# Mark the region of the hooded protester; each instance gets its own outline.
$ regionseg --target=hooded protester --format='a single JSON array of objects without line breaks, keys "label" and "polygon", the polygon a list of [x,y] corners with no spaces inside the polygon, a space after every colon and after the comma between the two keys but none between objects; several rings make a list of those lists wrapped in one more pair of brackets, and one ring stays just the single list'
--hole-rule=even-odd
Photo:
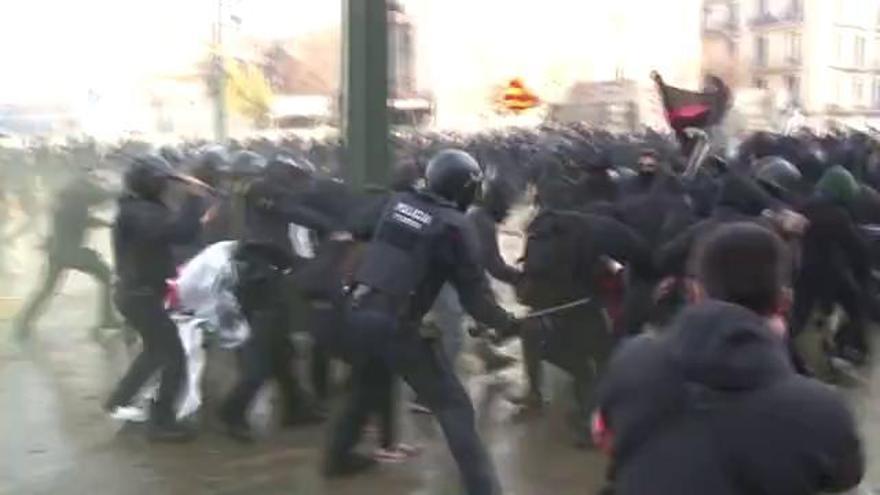
[{"label": "hooded protester", "polygon": [[685,265],[695,241],[705,235],[720,224],[746,220],[758,220],[762,212],[773,207],[775,202],[751,178],[732,172],[727,174],[722,182],[718,200],[711,216],[692,225],[679,233],[662,245],[655,255],[656,262],[660,272],[666,275],[680,275],[684,273]]},{"label": "hooded protester", "polygon": [[859,185],[851,173],[840,165],[829,168],[816,185],[814,196],[804,204],[802,213],[810,223],[803,236],[802,264],[795,286],[795,301],[792,318],[792,333],[796,335],[803,329],[814,309],[829,310],[834,303],[840,304],[846,312],[849,323],[836,337],[839,350],[846,357],[858,363],[866,359],[869,348],[865,333],[865,299],[870,267],[869,251],[865,242],[861,237],[851,215],[851,209],[859,190]]},{"label": "hooded protester", "polygon": [[607,153],[598,149],[592,145],[586,143],[578,149],[576,157],[586,173],[577,188],[579,205],[589,207],[598,203],[612,204],[617,200],[619,193],[618,186],[610,175],[612,164]]},{"label": "hooded protester", "polygon": [[143,349],[118,384],[105,404],[105,410],[118,417],[125,417],[136,394],[156,372],[161,372],[161,382],[157,400],[151,412],[150,438],[157,440],[178,441],[192,439],[192,432],[178,423],[174,413],[174,408],[185,372],[184,354],[177,328],[165,310],[166,280],[176,277],[176,267],[171,250],[172,246],[189,242],[198,235],[200,224],[201,196],[205,195],[204,189],[191,186],[178,214],[174,215],[162,200],[170,182],[180,177],[164,159],[153,154],[137,158],[124,175],[125,193],[118,201],[118,212],[112,228],[112,235],[117,281],[116,304],[126,321],[142,337]]},{"label": "hooded protester", "polygon": [[634,195],[645,194],[651,191],[658,177],[663,174],[657,152],[652,149],[645,149],[641,153],[636,164],[636,175],[623,183],[621,188],[621,192],[626,195]]},{"label": "hooded protester", "polygon": [[772,232],[754,224],[736,223],[722,226],[706,238],[694,263],[696,281],[690,292],[693,304],[681,313],[670,330],[661,336],[643,335],[624,344],[613,357],[605,373],[594,423],[594,435],[612,459],[607,478],[615,494],[716,494],[727,495],[765,493],[803,495],[846,490],[858,484],[865,468],[856,424],[841,395],[825,385],[796,373],[787,357],[782,316],[786,302],[789,260],[784,244]]},{"label": "hooded protester", "polygon": [[324,417],[293,373],[291,363],[296,353],[289,334],[294,328],[290,306],[293,286],[288,274],[300,264],[290,237],[291,223],[316,231],[320,235],[330,235],[339,223],[331,216],[306,205],[304,197],[314,169],[309,162],[285,152],[275,156],[261,172],[261,177],[252,182],[245,193],[245,240],[236,256],[237,262],[245,271],[259,275],[242,284],[239,295],[244,313],[252,330],[251,336],[240,352],[243,363],[243,374],[223,404],[220,415],[230,437],[249,442],[254,438],[245,414],[257,393],[268,379],[274,378],[281,387],[283,422],[288,427],[320,421]]},{"label": "hooded protester", "polygon": [[56,203],[53,207],[51,233],[45,246],[47,259],[45,277],[42,284],[28,301],[16,321],[16,334],[19,339],[25,339],[30,336],[32,324],[48,301],[65,272],[73,270],[88,274],[98,281],[101,287],[101,293],[98,312],[99,321],[93,330],[95,338],[99,329],[113,327],[118,324],[111,302],[111,269],[96,251],[86,246],[88,231],[95,228],[110,227],[109,223],[94,216],[91,211],[97,206],[111,199],[111,194],[99,184],[94,175],[82,170],[73,180],[58,193]]}]

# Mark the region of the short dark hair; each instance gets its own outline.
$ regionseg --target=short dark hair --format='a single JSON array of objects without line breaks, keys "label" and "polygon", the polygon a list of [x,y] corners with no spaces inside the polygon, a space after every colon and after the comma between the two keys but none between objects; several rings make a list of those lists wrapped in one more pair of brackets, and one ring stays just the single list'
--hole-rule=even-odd
[{"label": "short dark hair", "polygon": [[701,243],[696,253],[696,276],[711,298],[743,306],[759,314],[767,315],[776,310],[781,290],[789,285],[791,268],[788,248],[774,232],[754,222],[737,222],[716,227]]}]

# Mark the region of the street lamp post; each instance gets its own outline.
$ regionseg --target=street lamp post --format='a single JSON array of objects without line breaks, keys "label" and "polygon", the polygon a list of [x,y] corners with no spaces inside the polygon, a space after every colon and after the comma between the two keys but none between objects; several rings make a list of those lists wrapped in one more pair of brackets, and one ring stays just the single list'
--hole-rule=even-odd
[{"label": "street lamp post", "polygon": [[214,131],[216,142],[225,142],[227,135],[226,83],[226,74],[225,70],[222,33],[223,27],[223,0],[217,0],[217,18],[214,30],[214,47],[211,67],[215,93],[214,98],[215,115],[214,124]]},{"label": "street lamp post", "polygon": [[348,182],[357,186],[386,186],[390,178],[388,140],[388,41],[387,0],[342,0],[345,38],[343,53],[343,122],[348,169],[346,173]]}]

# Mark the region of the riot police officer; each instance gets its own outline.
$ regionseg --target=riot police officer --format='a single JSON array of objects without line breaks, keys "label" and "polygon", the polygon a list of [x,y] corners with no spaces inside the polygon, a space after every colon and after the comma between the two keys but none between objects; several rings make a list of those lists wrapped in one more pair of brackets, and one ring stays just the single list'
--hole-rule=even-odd
[{"label": "riot police officer", "polygon": [[438,343],[419,334],[418,326],[445,282],[453,284],[466,310],[479,321],[505,335],[516,333],[519,323],[495,303],[479,260],[478,244],[471,224],[463,214],[480,188],[483,174],[476,160],[461,150],[445,150],[434,156],[426,168],[426,189],[405,191],[391,195],[355,274],[351,293],[347,348],[354,362],[353,384],[349,400],[335,426],[325,466],[326,475],[348,474],[372,466],[370,460],[353,453],[375,397],[388,388],[391,378],[389,370],[400,374],[416,393],[420,401],[431,409],[444,432],[468,493],[472,495],[496,493],[497,485],[491,461],[476,431],[475,414],[470,398],[455,374],[446,354],[435,349]]},{"label": "riot police officer", "polygon": [[140,334],[144,348],[131,365],[105,404],[105,409],[112,414],[127,406],[145,383],[157,372],[161,372],[161,382],[156,403],[151,411],[150,438],[158,440],[177,441],[191,439],[191,432],[177,422],[174,407],[185,373],[184,353],[177,329],[164,308],[166,279],[175,277],[176,269],[171,249],[173,245],[189,242],[199,234],[200,221],[201,199],[207,194],[205,189],[192,185],[178,213],[174,214],[163,202],[170,181],[181,178],[163,158],[152,155],[146,155],[137,158],[124,175],[125,194],[118,200],[118,212],[112,228],[112,236],[117,282],[115,301],[119,310],[131,327]]}]

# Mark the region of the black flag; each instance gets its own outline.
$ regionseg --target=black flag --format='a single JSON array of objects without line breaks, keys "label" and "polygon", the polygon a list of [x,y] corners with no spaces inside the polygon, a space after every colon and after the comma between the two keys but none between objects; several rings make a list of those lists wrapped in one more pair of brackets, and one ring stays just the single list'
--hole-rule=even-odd
[{"label": "black flag", "polygon": [[726,84],[719,78],[715,76],[707,76],[705,88],[703,92],[690,91],[667,85],[658,73],[653,72],[652,77],[658,88],[667,121],[674,131],[683,149],[687,150],[687,138],[684,134],[684,129],[691,127],[705,129],[722,121],[730,105],[730,91]]}]

